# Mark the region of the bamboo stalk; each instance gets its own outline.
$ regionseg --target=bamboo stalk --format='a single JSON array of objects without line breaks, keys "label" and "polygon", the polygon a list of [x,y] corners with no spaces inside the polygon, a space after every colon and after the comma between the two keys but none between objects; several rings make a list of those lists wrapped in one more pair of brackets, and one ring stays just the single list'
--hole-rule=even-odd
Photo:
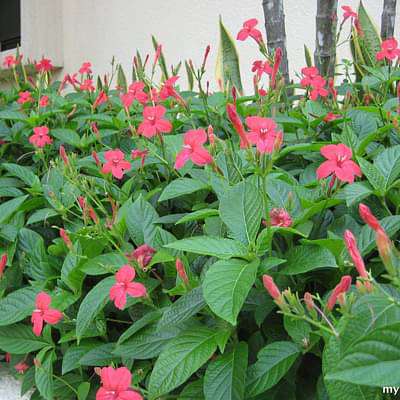
[{"label": "bamboo stalk", "polygon": [[394,36],[394,32],[396,12],[396,4],[397,0],[384,0],[384,4],[383,9],[381,20],[381,35],[383,41]]},{"label": "bamboo stalk", "polygon": [[282,52],[282,60],[280,68],[282,74],[286,83],[289,83],[289,70],[286,43],[285,18],[283,4],[283,0],[263,0],[263,8],[265,20],[265,26],[267,37],[267,45],[269,53],[273,53],[276,48],[281,48]]},{"label": "bamboo stalk", "polygon": [[333,77],[335,72],[336,56],[336,43],[337,17],[337,10],[338,0],[318,0],[317,3],[316,28],[316,43],[314,55],[314,61],[315,65],[319,70],[321,75],[327,77]]}]

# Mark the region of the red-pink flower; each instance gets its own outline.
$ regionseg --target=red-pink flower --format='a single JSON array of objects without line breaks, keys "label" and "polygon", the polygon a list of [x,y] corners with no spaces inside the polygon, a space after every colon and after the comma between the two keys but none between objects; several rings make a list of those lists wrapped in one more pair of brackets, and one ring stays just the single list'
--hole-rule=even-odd
[{"label": "red-pink flower", "polygon": [[105,367],[100,369],[100,374],[102,387],[97,391],[96,396],[96,400],[143,400],[142,396],[131,388],[131,384],[132,378],[130,371],[126,367],[122,367],[115,369],[111,367]]},{"label": "red-pink flower", "polygon": [[228,103],[226,107],[228,117],[236,131],[239,135],[240,139],[240,147],[241,149],[248,148],[249,146],[249,142],[244,128],[241,120],[237,112],[235,105],[231,104]]},{"label": "red-pink flower", "polygon": [[131,166],[130,162],[124,159],[125,155],[119,148],[114,150],[110,150],[104,153],[104,157],[107,162],[103,165],[102,172],[105,173],[112,173],[113,176],[118,179],[122,179],[122,178],[126,171],[130,170]]},{"label": "red-pink flower", "polygon": [[17,101],[18,104],[24,104],[30,102],[34,101],[33,100],[31,93],[28,91],[24,91],[19,93],[19,97]]},{"label": "red-pink flower", "polygon": [[129,109],[135,99],[135,97],[133,93],[129,92],[119,95],[124,108]]},{"label": "red-pink flower", "polygon": [[329,92],[327,89],[325,89],[326,80],[320,76],[318,76],[313,79],[311,86],[312,88],[310,94],[310,99],[314,101],[318,99],[319,96],[324,97],[328,96]]},{"label": "red-pink flower", "polygon": [[3,62],[3,66],[7,68],[13,67],[19,64],[20,58],[21,57],[17,58],[12,55],[8,55],[4,57]]},{"label": "red-pink flower", "polygon": [[353,18],[357,19],[358,18],[358,14],[355,11],[354,12],[350,6],[348,6],[345,5],[341,7],[344,12],[343,15],[343,20],[345,21],[349,18]]},{"label": "red-pink flower", "polygon": [[5,267],[6,267],[8,257],[6,253],[5,253],[1,256],[0,261],[0,278],[1,278],[4,272]]},{"label": "red-pink flower", "polygon": [[136,275],[136,272],[134,268],[127,264],[122,266],[115,275],[116,283],[111,287],[110,292],[110,300],[114,301],[115,307],[121,310],[125,307],[127,299],[127,295],[134,297],[141,297],[146,296],[146,289],[144,285],[137,282],[133,282]]},{"label": "red-pink flower", "polygon": [[93,92],[95,89],[94,85],[93,87],[93,83],[92,79],[85,79],[80,85],[80,90],[85,91]]},{"label": "red-pink flower", "polygon": [[256,60],[258,61],[254,61],[252,67],[252,72],[254,72],[256,73],[258,78],[261,78],[262,74],[266,74],[271,75],[273,70],[271,65],[266,61]]},{"label": "red-pink flower", "polygon": [[170,97],[179,98],[181,98],[180,97],[176,90],[174,86],[176,82],[179,78],[179,76],[172,76],[172,77],[166,80],[163,84],[160,90],[159,95],[160,99],[164,100]]},{"label": "red-pink flower", "polygon": [[345,182],[352,183],[354,182],[355,176],[361,177],[362,173],[359,167],[355,162],[351,160],[352,156],[352,149],[343,144],[334,145],[332,144],[321,147],[320,153],[328,160],[322,163],[318,168],[316,172],[318,180],[328,177],[329,175],[333,175],[340,180]]},{"label": "red-pink flower", "polygon": [[92,72],[91,68],[92,64],[89,62],[84,62],[80,68],[79,71],[80,74],[91,74]]},{"label": "red-pink flower", "polygon": [[273,299],[275,300],[279,300],[283,297],[279,289],[276,285],[272,277],[266,274],[264,274],[262,278],[263,280],[263,284],[265,288]]},{"label": "red-pink flower", "polygon": [[39,106],[42,107],[47,107],[49,103],[49,97],[46,95],[45,95],[41,97],[39,101]]},{"label": "red-pink flower", "polygon": [[400,57],[400,50],[398,47],[398,43],[396,39],[394,38],[390,38],[382,42],[381,46],[381,50],[376,54],[376,59],[379,61],[386,59],[392,62],[395,58]]},{"label": "red-pink flower", "polygon": [[184,142],[183,149],[177,154],[175,164],[175,168],[178,169],[182,168],[189,159],[196,165],[203,166],[209,164],[213,162],[213,158],[209,152],[204,148],[204,144],[207,140],[207,134],[204,129],[188,130],[184,136]]},{"label": "red-pink flower", "polygon": [[258,25],[258,20],[254,18],[248,20],[244,22],[243,27],[238,33],[237,36],[237,40],[243,41],[247,39],[249,37],[253,38],[257,43],[261,43],[262,41],[262,35],[261,33],[258,29],[254,28]]},{"label": "red-pink flower", "polygon": [[41,126],[33,128],[34,134],[29,137],[29,142],[35,146],[39,148],[43,147],[47,144],[51,144],[53,140],[49,135],[49,128],[46,126]]},{"label": "red-pink flower", "polygon": [[270,218],[271,224],[272,226],[285,227],[290,227],[292,224],[292,219],[290,215],[285,209],[281,208],[273,208],[270,212]]},{"label": "red-pink flower", "polygon": [[335,114],[331,112],[330,113],[329,111],[323,119],[324,122],[330,122],[337,119],[341,117],[341,115],[339,114]]},{"label": "red-pink flower", "polygon": [[98,95],[93,104],[93,109],[97,108],[100,105],[107,102],[108,101],[108,97],[106,93],[102,90],[98,93]]},{"label": "red-pink flower", "polygon": [[278,131],[276,131],[277,125],[273,119],[255,116],[251,116],[246,118],[246,123],[249,128],[249,132],[247,135],[249,142],[256,145],[257,149],[261,154],[266,153],[272,153],[274,149],[274,146]]},{"label": "red-pink flower", "polygon": [[168,120],[163,118],[166,112],[166,108],[160,105],[154,106],[148,106],[144,108],[143,112],[143,116],[144,120],[140,124],[138,128],[138,132],[145,137],[150,138],[158,134],[163,133],[167,133],[171,132],[172,128],[172,123]]},{"label": "red-pink flower", "polygon": [[25,362],[21,361],[22,362],[16,363],[14,367],[16,371],[20,374],[23,374],[29,367]]},{"label": "red-pink flower", "polygon": [[51,298],[48,294],[44,292],[40,292],[36,297],[35,304],[35,308],[33,312],[31,317],[31,321],[33,325],[33,332],[36,336],[40,336],[45,322],[51,325],[55,325],[62,319],[63,315],[59,310],[50,308]]},{"label": "red-pink flower", "polygon": [[128,92],[133,95],[133,98],[137,100],[139,103],[144,104],[148,101],[148,96],[146,92],[144,92],[145,83],[144,85],[144,83],[140,81],[136,81],[131,84],[128,89]]},{"label": "red-pink flower", "polygon": [[333,290],[328,300],[327,305],[328,310],[332,310],[337,302],[340,295],[344,294],[350,289],[352,277],[348,275],[342,277],[340,282],[339,283]]},{"label": "red-pink flower", "polygon": [[334,80],[332,77],[328,79],[328,85],[330,94],[331,93],[333,100],[336,100],[337,96],[337,90],[335,88]]},{"label": "red-pink flower", "polygon": [[51,71],[53,67],[52,63],[50,59],[42,58],[42,60],[36,63],[35,67],[38,72],[46,72]]},{"label": "red-pink flower", "polygon": [[145,269],[147,266],[151,261],[154,254],[155,254],[156,250],[150,246],[146,244],[143,244],[137,248],[131,253],[126,255],[129,260],[131,261],[135,260],[137,262],[141,269]]},{"label": "red-pink flower", "polygon": [[134,160],[140,158],[141,160],[141,167],[143,168],[145,161],[146,158],[149,152],[146,148],[145,150],[134,149],[131,153],[131,158]]},{"label": "red-pink flower", "polygon": [[318,76],[319,76],[319,71],[317,67],[305,67],[301,69],[301,72],[303,76],[300,83],[304,87],[312,85],[313,80]]}]

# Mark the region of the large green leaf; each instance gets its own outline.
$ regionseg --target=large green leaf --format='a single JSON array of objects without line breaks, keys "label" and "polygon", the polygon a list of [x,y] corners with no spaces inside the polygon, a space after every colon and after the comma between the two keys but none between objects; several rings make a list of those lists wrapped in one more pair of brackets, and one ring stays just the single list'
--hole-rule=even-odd
[{"label": "large green leaf", "polygon": [[35,385],[39,391],[42,397],[47,400],[53,400],[54,398],[53,366],[53,362],[56,357],[55,353],[52,351],[49,352],[47,349],[43,349],[36,357],[37,362],[35,366]]},{"label": "large green leaf", "polygon": [[343,190],[341,194],[345,198],[347,206],[351,206],[354,204],[358,203],[373,193],[371,186],[366,182],[354,182],[356,183],[346,185]]},{"label": "large green leaf", "polygon": [[12,324],[20,321],[25,318],[32,313],[35,303],[35,298],[39,291],[38,289],[31,287],[24,287],[26,288],[19,289],[11,293],[6,297],[0,300],[0,326],[4,326]]},{"label": "large green leaf", "polygon": [[234,347],[231,352],[226,353],[208,365],[204,379],[204,392],[206,400],[240,400],[244,399],[246,374],[248,359],[248,352],[247,343],[241,342]]},{"label": "large green leaf", "polygon": [[274,342],[266,346],[258,353],[257,362],[249,367],[248,371],[246,384],[247,388],[246,393],[249,397],[253,397],[265,391],[275,385],[285,375],[300,353],[300,348],[295,344],[291,342],[279,341],[281,342]]},{"label": "large green leaf", "polygon": [[281,271],[281,273],[292,275],[304,273],[315,269],[324,268],[336,268],[337,266],[334,255],[327,249],[314,245],[299,245],[301,246],[296,246],[284,255],[287,260]]},{"label": "large green leaf", "polygon": [[80,291],[82,283],[84,276],[83,272],[78,268],[81,261],[82,253],[82,249],[80,243],[76,242],[65,258],[62,266],[61,273],[61,280],[72,290],[76,293]]},{"label": "large green leaf", "polygon": [[109,273],[113,273],[125,264],[129,263],[127,259],[123,254],[116,252],[113,253],[108,253],[102,254],[91,259],[84,263],[80,268],[81,271],[88,275],[101,275]]},{"label": "large green leaf", "polygon": [[25,354],[36,351],[48,346],[53,345],[42,336],[38,337],[33,334],[31,326],[20,324],[15,324],[4,327],[0,327],[0,347],[4,352],[8,352],[14,354]]},{"label": "large green leaf", "polygon": [[207,236],[196,236],[184,239],[165,245],[164,247],[198,254],[214,256],[223,259],[228,259],[234,257],[244,257],[248,254],[246,247],[240,242],[234,240],[217,237]]},{"label": "large green leaf", "polygon": [[83,366],[109,366],[113,362],[115,362],[119,359],[112,353],[115,347],[115,343],[106,343],[89,350],[79,361],[79,364]]},{"label": "large green leaf", "polygon": [[186,178],[179,178],[174,180],[166,186],[161,195],[158,201],[163,201],[173,199],[178,197],[196,192],[200,190],[208,189],[208,185],[203,182],[196,179]]},{"label": "large green leaf", "polygon": [[159,328],[165,326],[170,325],[174,325],[178,323],[182,322],[188,319],[202,309],[205,305],[205,301],[203,296],[202,287],[197,287],[181,297],[164,311],[161,319],[158,324]]},{"label": "large green leaf", "polygon": [[151,400],[171,392],[174,389],[182,384],[208,360],[216,350],[217,346],[216,338],[219,334],[217,330],[204,327],[198,327],[194,329],[188,330],[172,340],[162,352],[156,362],[151,375],[149,385],[149,399]]},{"label": "large green leaf", "polygon": [[109,293],[110,289],[115,282],[115,276],[111,276],[100,281],[97,285],[92,288],[83,300],[79,308],[77,316],[76,329],[76,335],[79,340],[83,335],[97,315],[102,310],[109,300]]},{"label": "large green leaf", "polygon": [[400,144],[386,149],[378,155],[374,162],[374,164],[379,170],[385,179],[385,189],[388,190],[392,183],[397,179],[400,174]]},{"label": "large green leaf", "polygon": [[80,147],[80,137],[75,131],[71,129],[61,128],[57,128],[50,131],[50,135],[53,136],[62,142],[70,145],[76,147]]},{"label": "large green leaf", "polygon": [[17,197],[8,201],[4,202],[0,205],[0,224],[4,223],[10,218],[12,214],[16,212],[25,201],[28,197],[26,194],[25,196]]},{"label": "large green leaf", "polygon": [[220,207],[219,205],[220,216],[224,223],[227,225],[231,235],[234,239],[238,240],[247,245],[254,242],[257,234],[260,228],[261,221],[263,214],[263,201],[259,191],[251,182],[241,182],[230,189],[220,200]]},{"label": "large green leaf", "polygon": [[225,89],[234,86],[241,92],[243,91],[241,80],[240,72],[239,59],[234,40],[233,39],[222,22],[222,19],[220,18],[219,26],[220,30],[220,38],[216,68],[216,80],[222,84]]},{"label": "large green leaf", "polygon": [[216,262],[208,269],[203,284],[203,291],[205,300],[211,309],[220,317],[231,323],[232,325],[236,325],[237,317],[251,288],[255,281],[257,273],[258,261],[254,261],[250,264],[243,260],[232,259],[230,260],[221,260]]},{"label": "large green leaf", "polygon": [[357,158],[357,159],[363,173],[371,184],[378,194],[383,194],[385,191],[385,178],[378,168],[375,165],[360,157]]},{"label": "large green leaf", "polygon": [[34,174],[30,168],[25,166],[21,166],[17,164],[7,163],[3,163],[2,165],[11,175],[16,176],[20,179],[25,183],[31,187],[40,187],[40,181],[38,177]]}]

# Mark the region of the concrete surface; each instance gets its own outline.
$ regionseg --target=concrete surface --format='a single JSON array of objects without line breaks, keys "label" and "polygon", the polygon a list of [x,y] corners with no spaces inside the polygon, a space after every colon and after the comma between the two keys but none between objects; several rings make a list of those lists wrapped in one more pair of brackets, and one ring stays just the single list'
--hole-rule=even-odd
[{"label": "concrete surface", "polygon": [[4,371],[0,371],[0,400],[29,400],[30,396],[28,395],[20,396],[20,382],[11,376],[7,375]]}]

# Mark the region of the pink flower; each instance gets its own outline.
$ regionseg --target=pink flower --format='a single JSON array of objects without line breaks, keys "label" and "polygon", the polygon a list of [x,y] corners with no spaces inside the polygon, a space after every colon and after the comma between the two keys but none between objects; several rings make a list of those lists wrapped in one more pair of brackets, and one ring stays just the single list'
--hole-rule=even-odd
[{"label": "pink flower", "polygon": [[128,110],[132,104],[135,99],[135,97],[133,93],[129,92],[127,93],[121,94],[120,97],[122,103],[125,109],[126,108]]},{"label": "pink flower", "polygon": [[257,60],[259,61],[254,61],[252,67],[252,72],[256,72],[258,78],[261,78],[262,74],[265,74],[263,73],[270,75],[272,74],[272,66],[267,62],[269,61],[265,61]]},{"label": "pink flower", "polygon": [[176,90],[174,86],[176,82],[179,78],[179,76],[172,76],[172,77],[166,80],[163,84],[160,90],[159,95],[160,99],[165,100],[170,97],[179,98],[181,98],[180,97]]},{"label": "pink flower", "polygon": [[6,267],[8,257],[6,252],[1,256],[0,261],[0,278],[1,278],[4,272],[5,267]]},{"label": "pink flower", "polygon": [[132,378],[130,371],[126,367],[122,367],[115,369],[112,367],[104,367],[106,368],[101,368],[100,373],[102,387],[97,391],[96,396],[96,400],[143,400],[142,396],[131,388],[131,384]]},{"label": "pink flower", "polygon": [[257,149],[261,154],[268,153],[273,153],[275,141],[278,133],[276,130],[277,126],[274,120],[269,118],[259,117],[256,116],[246,117],[246,123],[250,130],[247,136],[249,142],[256,145]]},{"label": "pink flower", "polygon": [[46,144],[52,144],[53,139],[48,135],[50,129],[46,126],[40,126],[38,127],[33,128],[34,133],[33,135],[29,137],[29,142],[35,146],[39,148],[43,148]]},{"label": "pink flower", "polygon": [[290,227],[292,224],[292,219],[290,215],[285,209],[281,208],[273,208],[270,212],[271,225],[273,226],[284,227]]},{"label": "pink flower", "polygon": [[92,79],[85,79],[80,85],[80,90],[85,91],[93,92],[95,89],[94,85],[93,87],[93,83]]},{"label": "pink flower", "polygon": [[8,55],[4,57],[3,64],[4,67],[7,68],[13,67],[19,64],[19,58],[16,58],[12,55]]},{"label": "pink flower", "polygon": [[124,159],[125,155],[120,149],[116,149],[107,151],[104,155],[106,162],[103,166],[102,171],[104,173],[109,173],[111,172],[114,177],[121,180],[125,172],[131,169],[131,164]]},{"label": "pink flower", "polygon": [[140,81],[136,81],[138,82],[134,82],[129,86],[128,91],[133,97],[135,99],[139,102],[139,103],[144,104],[148,101],[148,95],[144,91],[145,84]]},{"label": "pink flower", "polygon": [[46,72],[51,71],[53,67],[52,63],[50,59],[42,58],[42,60],[36,63],[35,67],[38,72]]},{"label": "pink flower", "polygon": [[163,133],[167,133],[171,132],[172,128],[171,122],[163,118],[166,112],[166,108],[160,105],[154,106],[148,106],[144,108],[143,113],[144,120],[140,124],[138,128],[138,132],[149,139],[157,134]]},{"label": "pink flower", "polygon": [[353,183],[355,176],[361,177],[362,173],[359,167],[355,162],[351,160],[352,156],[352,149],[343,144],[334,145],[332,144],[321,147],[320,153],[328,160],[322,163],[318,168],[316,172],[318,180],[328,177],[329,175],[333,175],[340,180],[349,183]]},{"label": "pink flower", "polygon": [[39,101],[39,106],[42,107],[47,107],[49,103],[49,97],[46,95],[45,95],[41,97]]},{"label": "pink flower", "polygon": [[28,91],[24,91],[19,93],[19,97],[17,101],[18,104],[24,104],[28,102],[32,102],[33,100],[33,99],[30,92]]},{"label": "pink flower", "polygon": [[337,90],[335,89],[334,80],[333,78],[329,78],[328,81],[329,92],[331,93],[333,100],[336,100],[337,96]]},{"label": "pink flower", "polygon": [[330,122],[337,119],[341,117],[341,115],[339,114],[335,114],[331,112],[330,113],[329,111],[323,119],[324,122]]},{"label": "pink flower", "polygon": [[134,149],[131,153],[131,158],[134,160],[140,158],[141,160],[141,166],[143,169],[145,161],[145,160],[149,152],[146,148],[145,150]]},{"label": "pink flower", "polygon": [[317,67],[305,67],[303,68],[302,68],[301,72],[304,77],[302,79],[300,83],[304,87],[312,85],[313,80],[318,76],[319,76],[319,71]]},{"label": "pink flower", "polygon": [[236,131],[239,135],[240,139],[240,148],[242,149],[250,147],[249,142],[246,133],[241,120],[237,112],[235,105],[231,104],[228,103],[226,107],[228,117]]},{"label": "pink flower", "polygon": [[276,285],[272,277],[266,274],[264,274],[262,278],[263,280],[263,284],[265,288],[273,299],[276,300],[281,300],[282,296],[282,295],[279,289]]},{"label": "pink flower", "polygon": [[59,310],[54,309],[50,308],[51,298],[48,294],[44,292],[40,292],[36,297],[35,304],[35,308],[33,312],[31,317],[31,321],[33,325],[33,332],[36,336],[40,336],[45,322],[51,325],[55,325],[62,319],[63,315]]},{"label": "pink flower", "polygon": [[400,57],[400,50],[398,47],[398,43],[396,39],[394,38],[390,38],[382,42],[381,47],[381,51],[377,52],[376,56],[376,60],[381,61],[385,59],[392,61],[397,57]]},{"label": "pink flower", "polygon": [[29,367],[25,362],[22,361],[18,363],[14,366],[15,369],[19,374],[23,374]]},{"label": "pink flower", "polygon": [[155,249],[145,243],[137,248],[131,253],[127,254],[127,258],[131,261],[135,260],[137,262],[141,269],[145,269],[150,262],[151,262],[152,258],[156,251]]},{"label": "pink flower", "polygon": [[179,169],[183,167],[189,159],[196,165],[203,166],[212,163],[213,159],[210,153],[203,146],[207,139],[207,132],[203,129],[199,129],[195,130],[190,130],[185,133],[184,138],[184,142],[183,149],[177,154],[174,168]]},{"label": "pink flower", "polygon": [[125,307],[127,299],[126,300],[127,295],[134,297],[141,297],[146,296],[146,289],[144,285],[137,282],[133,282],[136,275],[135,269],[127,264],[122,266],[115,275],[116,283],[111,287],[110,292],[110,300],[114,301],[115,307],[121,310]]},{"label": "pink flower", "polygon": [[324,88],[326,82],[327,81],[320,76],[316,76],[312,81],[311,85],[312,89],[310,93],[310,97],[313,101],[317,100],[319,96],[324,97],[328,96],[329,93],[327,89]]},{"label": "pink flower", "polygon": [[187,285],[189,284],[189,280],[183,263],[179,258],[177,258],[175,263],[178,276],[182,279],[183,282]]},{"label": "pink flower", "polygon": [[243,27],[238,33],[237,38],[237,40],[243,41],[247,39],[249,37],[253,38],[257,43],[261,43],[262,41],[262,35],[261,33],[258,29],[254,28],[258,25],[258,20],[254,18],[248,20],[244,22]]},{"label": "pink flower", "polygon": [[89,62],[84,62],[80,68],[79,71],[80,74],[91,74],[92,72],[91,68],[92,64]]},{"label": "pink flower", "polygon": [[328,310],[332,310],[337,302],[340,295],[344,294],[350,289],[352,277],[348,275],[342,277],[340,282],[339,283],[333,290],[328,300],[327,305]]},{"label": "pink flower", "polygon": [[344,12],[343,15],[343,20],[345,21],[349,18],[353,18],[357,19],[358,18],[358,14],[355,11],[354,12],[350,6],[348,6],[345,5],[341,7]]},{"label": "pink flower", "polygon": [[98,93],[98,95],[93,104],[93,109],[94,109],[100,105],[107,102],[108,101],[108,97],[106,93],[102,90]]}]

